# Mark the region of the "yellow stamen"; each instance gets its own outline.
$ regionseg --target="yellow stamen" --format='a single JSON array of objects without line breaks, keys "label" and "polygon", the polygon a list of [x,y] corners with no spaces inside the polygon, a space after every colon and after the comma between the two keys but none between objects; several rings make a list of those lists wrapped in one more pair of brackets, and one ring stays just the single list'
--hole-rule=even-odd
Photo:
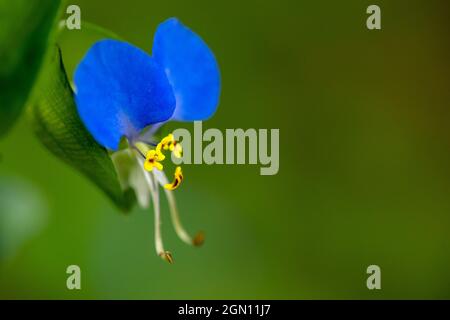
[{"label": "yellow stamen", "polygon": [[165,189],[170,190],[174,190],[179,187],[179,186],[183,180],[183,174],[181,169],[182,168],[178,166],[175,171],[174,176],[174,181],[171,183],[165,184],[164,187]]},{"label": "yellow stamen", "polygon": [[159,170],[163,170],[163,165],[159,162],[164,160],[165,156],[158,150],[149,150],[146,155],[146,160],[144,164],[144,168],[148,171],[152,171],[154,166],[155,167]]},{"label": "yellow stamen", "polygon": [[174,138],[173,134],[169,134],[161,140],[158,144],[156,148],[157,151],[166,150],[168,150],[174,153],[174,154],[177,158],[181,158],[182,156],[182,148],[181,144],[177,142]]},{"label": "yellow stamen", "polygon": [[181,144],[175,141],[172,145],[173,153],[176,156],[174,157],[181,158],[182,156],[182,150],[183,152]]},{"label": "yellow stamen", "polygon": [[161,148],[165,150],[168,150],[175,140],[173,134],[169,134],[161,140],[159,144],[157,145],[157,149],[161,150]]}]

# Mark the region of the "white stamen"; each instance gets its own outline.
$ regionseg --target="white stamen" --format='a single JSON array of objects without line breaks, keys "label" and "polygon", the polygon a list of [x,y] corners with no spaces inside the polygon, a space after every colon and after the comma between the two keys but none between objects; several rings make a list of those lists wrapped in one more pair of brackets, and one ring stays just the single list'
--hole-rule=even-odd
[{"label": "white stamen", "polygon": [[[200,245],[203,240],[203,234],[198,234],[193,241],[192,237],[188,233],[184,228],[181,221],[176,204],[175,198],[171,190],[164,189],[167,198],[169,203],[170,212],[173,225],[178,236],[182,241],[188,244]],[[163,171],[154,170],[154,175],[159,184],[163,187],[168,183],[167,177],[165,175]]]},{"label": "white stamen", "polygon": [[161,233],[161,220],[160,211],[159,194],[159,190],[158,186],[151,173],[144,169],[144,164],[143,159],[137,156],[140,166],[144,173],[145,178],[149,187],[153,202],[154,212],[154,226],[155,246],[157,254],[163,259],[172,264],[173,260],[171,253],[165,250],[163,244]]}]

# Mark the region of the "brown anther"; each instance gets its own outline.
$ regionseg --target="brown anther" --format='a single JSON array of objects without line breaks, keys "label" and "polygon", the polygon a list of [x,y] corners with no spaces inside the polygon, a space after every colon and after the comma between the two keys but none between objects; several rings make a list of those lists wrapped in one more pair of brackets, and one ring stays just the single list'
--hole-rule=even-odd
[{"label": "brown anther", "polygon": [[196,247],[203,245],[204,241],[205,241],[205,237],[204,232],[201,231],[197,233],[192,242],[194,246],[198,246]]},{"label": "brown anther", "polygon": [[161,252],[159,255],[162,259],[170,263],[171,264],[173,264],[174,260],[173,262],[173,257],[171,253],[168,251],[164,251],[166,252]]}]

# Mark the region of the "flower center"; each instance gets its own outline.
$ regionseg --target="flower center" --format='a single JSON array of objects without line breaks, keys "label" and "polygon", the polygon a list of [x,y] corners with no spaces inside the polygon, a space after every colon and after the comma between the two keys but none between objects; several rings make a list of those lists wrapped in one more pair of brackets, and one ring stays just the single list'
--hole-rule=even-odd
[{"label": "flower center", "polygon": [[[138,142],[134,145],[141,155],[145,158],[144,167],[145,170],[151,172],[155,168],[160,171],[164,170],[163,169],[163,164],[161,163],[166,157],[163,153],[163,151],[169,151],[173,153],[175,157],[180,158],[182,157],[182,148],[181,144],[177,142],[174,138],[173,134],[169,134],[160,141],[157,145],[155,149],[151,149],[148,145],[142,142]],[[174,190],[179,187],[183,179],[182,169],[178,166],[175,171],[174,176],[174,182],[166,184],[163,187],[169,190]]]}]

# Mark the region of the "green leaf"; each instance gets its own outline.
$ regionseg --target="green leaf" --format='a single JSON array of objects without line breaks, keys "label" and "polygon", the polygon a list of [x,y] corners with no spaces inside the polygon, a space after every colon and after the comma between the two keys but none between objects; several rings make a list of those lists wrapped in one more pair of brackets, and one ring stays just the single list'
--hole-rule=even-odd
[{"label": "green leaf", "polygon": [[48,149],[55,155],[87,176],[111,198],[115,204],[125,211],[129,210],[135,201],[134,192],[130,189],[122,190],[114,165],[108,152],[96,142],[81,122],[77,112],[72,90],[68,81],[62,60],[61,51],[55,46],[54,51],[39,80],[36,92],[36,102],[30,106],[28,111],[37,135]]},{"label": "green leaf", "polygon": [[55,35],[61,2],[57,0],[0,0],[0,117],[0,136],[7,132],[21,112],[29,97],[32,88],[45,58],[49,40]]}]

